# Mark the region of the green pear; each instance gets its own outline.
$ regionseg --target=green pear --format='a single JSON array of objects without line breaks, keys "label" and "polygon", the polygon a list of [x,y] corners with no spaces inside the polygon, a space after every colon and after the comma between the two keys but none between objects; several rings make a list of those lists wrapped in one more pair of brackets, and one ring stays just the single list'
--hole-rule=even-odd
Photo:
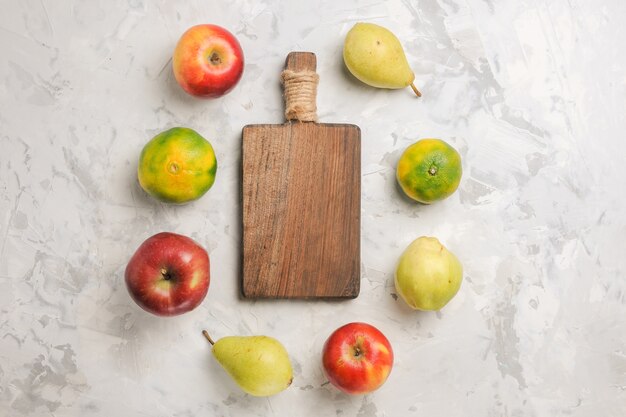
[{"label": "green pear", "polygon": [[454,254],[449,251],[434,237],[420,237],[411,243],[400,257],[395,276],[395,286],[398,293],[411,308],[422,310],[440,310],[455,296],[459,289],[462,281],[462,265]]},{"label": "green pear", "polygon": [[410,86],[418,97],[422,95],[413,84],[415,76],[408,63],[403,49],[397,37],[388,29],[372,23],[356,23],[346,36],[343,51],[344,62],[351,73],[359,80],[373,87],[392,89],[399,89]]},{"label": "green pear", "polygon": [[206,331],[202,333],[212,345],[212,350],[214,357],[239,386],[242,390],[251,395],[260,397],[274,395],[288,388],[293,380],[291,363],[287,352],[281,343],[273,338],[265,336],[252,336],[248,337],[230,336],[222,338],[215,343]]}]

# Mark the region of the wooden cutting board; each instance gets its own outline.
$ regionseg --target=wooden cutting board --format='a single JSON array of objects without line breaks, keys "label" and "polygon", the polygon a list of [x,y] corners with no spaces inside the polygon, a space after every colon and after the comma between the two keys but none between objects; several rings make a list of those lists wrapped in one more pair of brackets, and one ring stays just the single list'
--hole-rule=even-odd
[{"label": "wooden cutting board", "polygon": [[[328,124],[291,120],[275,126],[271,124],[248,125],[243,128],[242,152],[243,250],[243,295],[249,298],[354,298],[360,293],[360,129],[352,124]],[[287,56],[286,69],[297,73],[316,70],[316,58],[313,53],[293,52]],[[285,94],[288,109],[290,96]],[[315,92],[311,104],[315,106]]]}]

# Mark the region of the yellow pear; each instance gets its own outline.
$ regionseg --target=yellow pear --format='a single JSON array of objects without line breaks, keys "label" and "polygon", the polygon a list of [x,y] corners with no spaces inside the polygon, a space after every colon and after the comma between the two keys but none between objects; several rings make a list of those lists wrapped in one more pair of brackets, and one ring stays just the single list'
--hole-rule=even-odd
[{"label": "yellow pear", "polygon": [[233,336],[224,337],[215,342],[211,338],[206,330],[202,333],[211,344],[214,357],[239,386],[242,390],[251,395],[261,397],[274,395],[289,387],[293,379],[293,373],[288,354],[282,344],[275,339],[267,336],[251,336],[247,337]]},{"label": "yellow pear", "polygon": [[395,276],[395,286],[398,293],[411,308],[422,310],[440,310],[456,295],[461,285],[463,272],[461,264],[455,255],[444,247],[436,237],[420,237],[411,243],[400,257]]},{"label": "yellow pear", "polygon": [[403,49],[397,37],[389,30],[381,26],[370,23],[356,23],[346,36],[343,51],[344,62],[351,73],[359,80],[373,87],[392,89],[399,89],[410,86],[418,97],[422,95],[413,84],[415,76],[408,63]]}]

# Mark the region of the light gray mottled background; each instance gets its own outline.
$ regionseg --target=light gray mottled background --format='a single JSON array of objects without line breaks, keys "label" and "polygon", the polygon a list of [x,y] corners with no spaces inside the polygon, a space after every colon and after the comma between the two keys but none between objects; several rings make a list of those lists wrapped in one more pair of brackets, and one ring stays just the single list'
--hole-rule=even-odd
[{"label": "light gray mottled background", "polygon": [[[626,415],[626,5],[623,0],[567,0],[281,1],[101,1],[0,0],[0,416],[333,416],[526,417],[587,416],[620,417]],[[321,79],[318,102],[321,121],[357,123],[362,129],[362,293],[356,300],[343,302],[249,302],[238,298],[240,130],[244,124],[283,121],[278,73],[291,49],[317,52]],[[149,235],[166,230],[190,235],[208,248],[212,261],[212,284],[205,302],[193,312],[173,320],[151,317],[132,303],[123,284],[123,269],[132,252]],[[201,200],[181,208],[161,204],[147,197],[137,184],[135,170],[140,149],[154,134],[176,125],[194,128],[214,143],[220,166],[215,186]],[[217,23],[230,29],[241,41],[247,61],[244,77],[232,94],[212,102],[186,97],[173,80],[170,59],[176,41],[185,29],[196,23]],[[355,320],[373,323],[389,337],[397,360],[387,384],[371,395],[350,397],[324,384],[319,355],[325,338],[339,325]],[[209,328],[214,336],[264,334],[280,338],[292,356],[296,378],[290,390],[269,399],[256,399],[241,393],[210,355],[200,329]],[[402,249],[420,235],[436,235],[462,260],[466,276],[459,295],[440,313],[411,312],[394,294],[393,269]],[[416,100],[409,89],[398,91],[375,90],[355,81],[342,67],[341,50],[344,35],[356,21],[376,22],[392,29],[402,41],[424,97]],[[397,192],[393,169],[404,148],[423,136],[444,138],[463,155],[465,174],[458,193],[433,206],[412,205]]]}]

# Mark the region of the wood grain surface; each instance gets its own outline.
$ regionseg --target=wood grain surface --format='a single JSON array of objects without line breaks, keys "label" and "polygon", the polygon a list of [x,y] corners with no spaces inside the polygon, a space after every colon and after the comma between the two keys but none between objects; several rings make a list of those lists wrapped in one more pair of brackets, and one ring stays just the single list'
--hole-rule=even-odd
[{"label": "wood grain surface", "polygon": [[[346,124],[323,124],[293,121],[280,125],[251,125],[244,127],[242,148],[243,252],[243,295],[250,298],[355,298],[358,294],[360,285],[360,130],[358,126]],[[315,68],[315,55],[308,53],[291,53],[286,66],[298,70]]]}]

